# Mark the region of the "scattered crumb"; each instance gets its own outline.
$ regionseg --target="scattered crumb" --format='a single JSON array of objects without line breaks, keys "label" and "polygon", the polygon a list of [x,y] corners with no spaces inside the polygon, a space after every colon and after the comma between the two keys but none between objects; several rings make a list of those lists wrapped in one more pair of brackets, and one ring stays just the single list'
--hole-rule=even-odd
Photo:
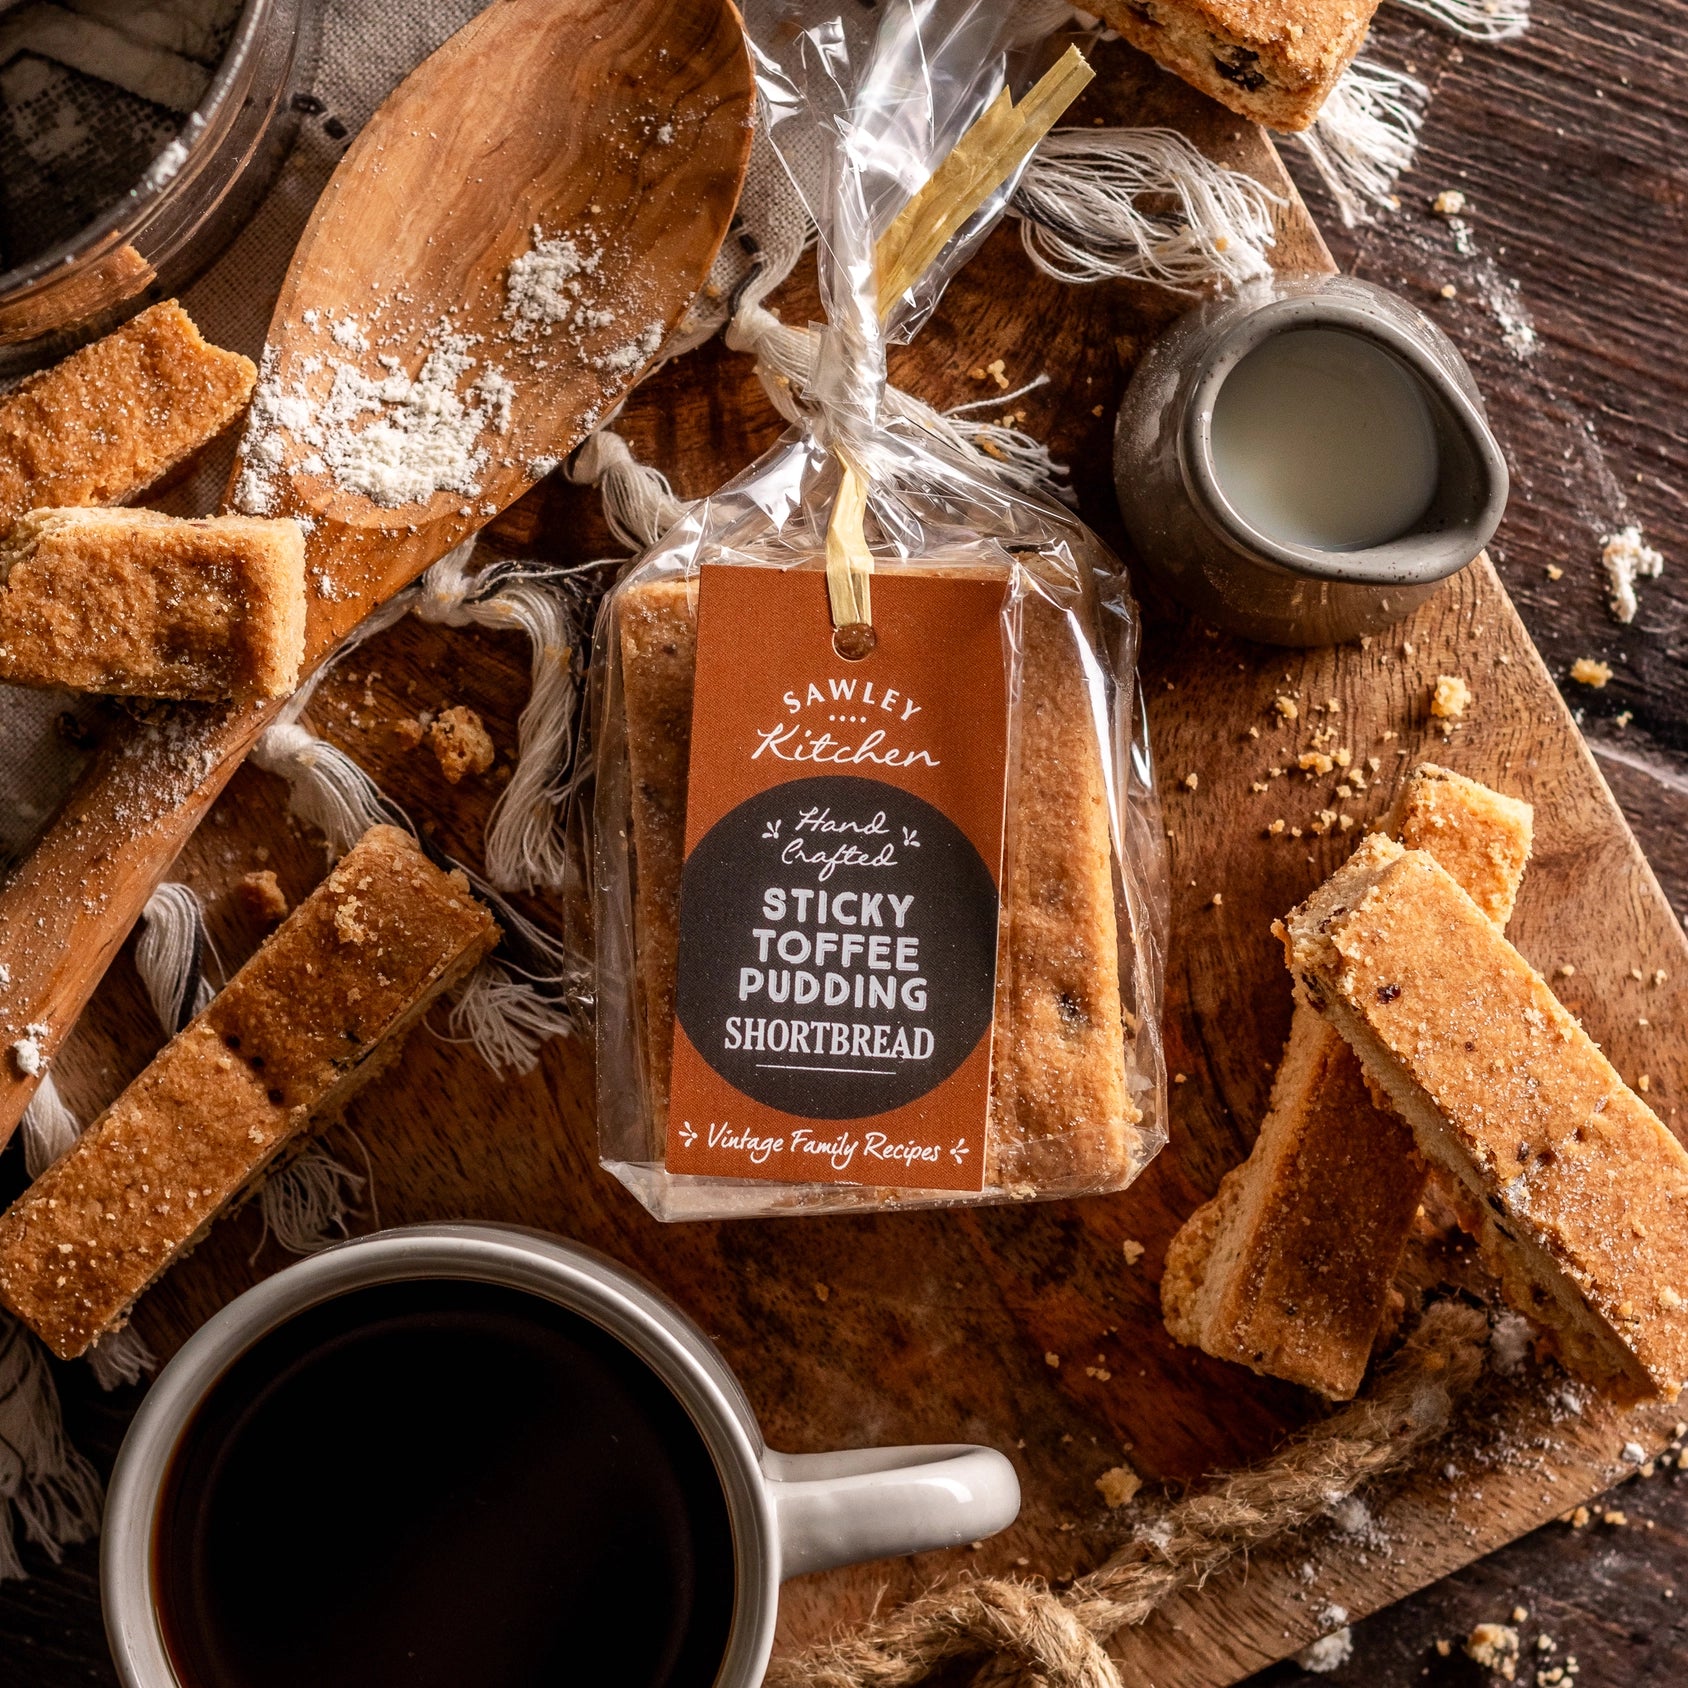
[{"label": "scattered crumb", "polygon": [[1047,1351],[1044,1356],[1045,1364],[1052,1369],[1058,1369],[1061,1363],[1060,1356],[1053,1351]]},{"label": "scattered crumb", "polygon": [[1439,719],[1451,720],[1460,718],[1474,699],[1465,680],[1460,676],[1439,675],[1435,683],[1430,702],[1430,713]]},{"label": "scattered crumb", "polygon": [[1465,193],[1456,189],[1447,189],[1438,193],[1432,201],[1432,210],[1437,214],[1450,217],[1462,215],[1466,210],[1468,202]]},{"label": "scattered crumb", "polygon": [[1326,1633],[1296,1655],[1296,1661],[1303,1669],[1316,1674],[1333,1672],[1349,1661],[1353,1652],[1352,1632],[1348,1624],[1348,1611],[1335,1603],[1326,1603],[1315,1614],[1317,1621],[1328,1628]]},{"label": "scattered crumb", "polygon": [[1609,1509],[1601,1512],[1601,1522],[1610,1527],[1625,1527],[1628,1523],[1627,1514],[1621,1510]]},{"label": "scattered crumb", "polygon": [[1587,1506],[1579,1505],[1569,1515],[1569,1521],[1573,1528],[1580,1529],[1586,1527],[1592,1518]]},{"label": "scattered crumb", "polygon": [[1332,757],[1320,751],[1308,751],[1300,754],[1298,758],[1298,766],[1312,774],[1321,775],[1330,773],[1335,765]]},{"label": "scattered crumb", "polygon": [[1196,790],[1199,785],[1199,775],[1192,771],[1184,776],[1183,783],[1185,787],[1192,791]]},{"label": "scattered crumb", "polygon": [[289,904],[273,870],[265,869],[247,873],[240,880],[237,887],[242,906],[250,918],[259,924],[275,925],[285,918],[289,910]]},{"label": "scattered crumb", "polygon": [[1612,668],[1605,662],[1587,657],[1580,657],[1572,665],[1569,676],[1572,680],[1595,689],[1603,688],[1612,678]]},{"label": "scattered crumb", "polygon": [[1135,1266],[1142,1257],[1145,1251],[1144,1244],[1134,1239],[1125,1239],[1122,1243],[1122,1253],[1128,1266]]},{"label": "scattered crumb", "polygon": [[393,733],[401,748],[406,751],[412,751],[419,747],[427,735],[427,726],[422,720],[411,718],[402,718],[393,724]]},{"label": "scattered crumb", "polygon": [[1566,961],[1557,965],[1556,972],[1558,976],[1566,978],[1574,977],[1576,970],[1575,965]]},{"label": "scattered crumb", "polygon": [[1281,718],[1287,721],[1293,721],[1299,717],[1299,709],[1295,702],[1287,696],[1278,696],[1274,701],[1274,708]]},{"label": "scattered crumb", "polygon": [[1457,288],[1453,283],[1443,283],[1439,290],[1440,297],[1446,300],[1452,300],[1458,297]]},{"label": "scattered crumb", "polygon": [[1511,1613],[1511,1620],[1513,1624],[1518,1625],[1525,1623],[1528,1619],[1529,1615],[1528,1609],[1520,1605],[1514,1607]]},{"label": "scattered crumb", "polygon": [[1515,1680],[1519,1646],[1519,1638],[1516,1629],[1506,1625],[1482,1622],[1473,1628],[1465,1644],[1465,1654],[1480,1666],[1495,1672],[1508,1681]]},{"label": "scattered crumb", "polygon": [[1564,577],[1564,569],[1558,565],[1548,564],[1545,571],[1550,581],[1558,581]]},{"label": "scattered crumb", "polygon": [[429,743],[448,782],[457,785],[467,773],[483,774],[491,768],[495,754],[494,745],[478,714],[465,706],[457,706],[443,711],[429,729]]},{"label": "scattered crumb", "polygon": [[1663,571],[1663,555],[1645,543],[1639,525],[1631,524],[1602,538],[1602,560],[1607,576],[1610,609],[1617,621],[1628,624],[1634,620],[1638,607],[1635,585],[1639,578],[1657,578]]},{"label": "scattered crumb", "polygon": [[829,1286],[822,1282],[817,1281],[813,1287],[817,1300],[823,1303],[828,1302],[831,1292]]},{"label": "scattered crumb", "polygon": [[1142,1488],[1142,1480],[1129,1465],[1122,1464],[1103,1473],[1095,1482],[1095,1486],[1109,1508],[1117,1508],[1128,1504]]}]

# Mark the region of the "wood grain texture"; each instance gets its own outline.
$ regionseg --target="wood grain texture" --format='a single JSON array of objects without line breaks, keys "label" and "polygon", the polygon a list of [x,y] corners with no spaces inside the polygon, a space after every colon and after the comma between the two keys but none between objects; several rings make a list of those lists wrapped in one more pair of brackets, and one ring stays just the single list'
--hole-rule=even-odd
[{"label": "wood grain texture", "polygon": [[[1364,653],[1382,698],[1365,704],[1319,652],[1268,660],[1155,611],[1148,673],[1186,932],[1170,981],[1175,1141],[1143,1182],[1119,1199],[1034,1210],[660,1230],[593,1167],[581,1064],[554,1048],[540,1077],[513,1087],[485,1154],[460,1135],[488,1092],[472,1058],[416,1039],[404,1073],[360,1105],[351,1122],[374,1161],[383,1222],[395,1218],[397,1182],[417,1178],[419,1212],[536,1212],[663,1278],[744,1371],[773,1441],[791,1447],[920,1436],[997,1438],[1020,1462],[1029,1502],[1023,1524],[976,1555],[939,1556],[791,1585],[785,1601],[788,1639],[957,1563],[1062,1572],[1094,1562],[1121,1526],[1100,1510],[1089,1481],[1125,1452],[1147,1475],[1187,1478],[1214,1458],[1254,1458],[1311,1409],[1302,1395],[1170,1346],[1154,1319],[1154,1275],[1169,1232],[1251,1140],[1289,1009],[1281,969],[1245,899],[1294,901],[1343,850],[1339,836],[1273,841],[1232,820],[1302,822],[1330,799],[1298,776],[1247,789],[1267,763],[1270,687],[1338,696],[1375,753],[1424,745],[1456,767],[1513,781],[1553,813],[1518,918],[1532,960],[1573,960],[1591,987],[1583,1012],[1627,1076],[1647,1057],[1663,1111],[1683,1096],[1633,1022],[1649,1011],[1627,965],[1677,941],[1609,820],[1596,827],[1588,768],[1566,753],[1551,694],[1497,635],[1492,587],[1469,575],[1413,631]],[[1629,389],[1662,417],[1688,382],[1672,329],[1684,230],[1666,209],[1637,233],[1606,207],[1642,154],[1668,189],[1681,173],[1681,118],[1663,115],[1685,10],[1655,1],[1569,13],[1549,1],[1523,44],[1466,56],[1437,90],[1416,190],[1450,185],[1456,160],[1516,208],[1538,331],[1609,369],[1602,347],[1639,334],[1648,344]],[[1596,1413],[1554,1422],[1546,1371],[1491,1399],[1446,1457],[1459,1475],[1397,1500],[1379,1534],[1356,1542],[1325,1528],[1177,1609],[1133,1647],[1151,1682],[1183,1688],[1249,1670],[1311,1636],[1327,1601],[1357,1613],[1571,1505],[1577,1489],[1615,1478],[1626,1428]],[[1678,1684],[1688,1675],[1688,1649],[1665,1590],[1688,1597],[1688,1487],[1662,1475],[1616,1502],[1659,1526],[1574,1532],[1559,1524],[1358,1627],[1353,1665],[1318,1680],[1380,1688],[1471,1688],[1483,1673],[1431,1645],[1522,1604],[1581,1665],[1581,1688]],[[1086,516],[1117,543],[1106,443],[1124,372],[1167,305],[1144,290],[1045,287],[1022,263],[1011,234],[1000,234],[952,288],[937,319],[897,363],[900,382],[939,404],[982,395],[965,371],[999,354],[1020,380],[1048,369],[1053,385],[1015,404],[1074,468]],[[415,709],[466,700],[487,714],[505,761],[525,683],[525,654],[513,640],[404,625],[337,677],[317,718],[458,852],[471,856],[496,784],[447,788],[427,753],[396,754],[390,724]],[[704,493],[780,432],[743,360],[708,347],[639,391],[624,426],[640,455],[671,469],[681,494]],[[213,924],[231,967],[255,940],[225,892],[263,847],[295,891],[321,874],[321,851],[286,824],[274,782],[243,770],[179,868],[212,896]],[[1515,505],[1499,545],[1529,625],[1551,653],[1595,651],[1609,630],[1586,530]],[[21,1590],[0,1590],[0,1644],[32,1661],[31,1684],[109,1681],[85,1551]],[[117,1089],[157,1041],[126,958],[99,994],[64,1064],[84,1113]],[[591,494],[548,481],[499,523],[503,543],[554,557],[601,557],[611,548]],[[221,1225],[204,1255],[164,1286],[149,1319],[177,1328],[217,1300],[217,1271],[255,1275],[284,1263],[272,1243],[246,1268],[260,1228],[252,1212]],[[1681,797],[1654,765],[1601,761],[1639,821],[1675,896],[1688,896]],[[1363,269],[1392,285],[1409,280],[1420,233],[1448,238],[1410,196],[1403,215],[1367,235]],[[1515,390],[1493,317],[1472,307],[1467,345],[1504,435],[1517,427]],[[1447,654],[1477,692],[1470,725],[1449,744],[1428,729],[1421,687]],[[1582,294],[1560,283],[1591,221],[1622,235],[1623,288]],[[1652,76],[1632,109],[1596,106],[1577,67],[1615,62]],[[1564,435],[1512,433],[1512,464],[1558,494]],[[115,1441],[108,1405],[66,1373],[74,1427],[91,1447]],[[1205,729],[1179,728],[1192,662],[1213,685]],[[1078,121],[1138,96],[1125,56]],[[1580,609],[1539,602],[1548,562],[1578,581]],[[1587,929],[1561,919],[1537,876],[1577,886]],[[1135,109],[1173,116],[1182,95],[1155,81]],[[1540,135],[1540,163],[1514,164],[1513,130]],[[508,1167],[530,1168],[543,1145],[536,1188],[514,1189]],[[1135,1273],[1119,1263],[1123,1237],[1148,1245]],[[469,1104],[459,1116],[439,1096],[468,1077]],[[359,1167],[359,1145],[339,1131],[329,1146]],[[1539,53],[1551,55],[1558,79],[1523,74]],[[1688,704],[1654,706],[1688,735]],[[1386,780],[1348,811],[1381,811]],[[1244,132],[1210,113],[1210,139]],[[1111,1380],[1083,1375],[1102,1352]],[[1533,711],[1503,719],[1503,696]],[[1269,1681],[1305,1680],[1285,1665]]]},{"label": "wood grain texture", "polygon": [[[503,379],[509,400],[502,428],[484,424],[472,443],[483,459],[472,496],[463,485],[393,508],[337,486],[309,439],[258,440],[287,454],[273,466],[261,513],[299,516],[306,526],[306,673],[370,611],[533,484],[535,459],[565,456],[626,392],[702,287],[733,212],[748,156],[752,77],[737,14],[729,0],[617,4],[612,0],[500,0],[445,43],[384,102],[337,167],[296,249],[272,319],[262,378],[297,406],[303,393],[319,415],[349,356],[372,382],[399,368],[414,377],[442,339]],[[11,978],[6,1007],[12,1037],[39,1023],[39,1045],[51,1056],[173,857],[275,712],[264,704],[177,706],[115,731],[66,807],[0,895],[0,962]],[[587,306],[609,306],[580,331],[519,329],[507,319],[509,266],[532,248],[535,230],[576,237]],[[38,1081],[9,1061],[0,1067],[0,1139],[14,1127]]]}]

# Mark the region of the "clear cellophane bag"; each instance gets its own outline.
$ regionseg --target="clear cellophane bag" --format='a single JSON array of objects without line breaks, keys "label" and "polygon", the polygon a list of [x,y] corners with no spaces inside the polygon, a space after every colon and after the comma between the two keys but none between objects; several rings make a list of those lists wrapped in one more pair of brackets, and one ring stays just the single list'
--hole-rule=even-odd
[{"label": "clear cellophane bag", "polygon": [[[1001,210],[1012,182],[1000,184],[900,291],[886,297],[886,237],[907,234],[906,208],[969,132],[976,136],[1050,56],[1044,42],[1016,37],[1012,11],[985,0],[891,1],[871,31],[857,10],[756,47],[764,125],[815,221],[825,323],[795,342],[803,379],[778,378],[792,431],[754,466],[689,511],[621,576],[599,612],[592,683],[594,948],[600,1161],[660,1219],[720,1218],[1085,1196],[1126,1187],[1164,1142],[1166,1109],[1159,1015],[1167,900],[1165,856],[1136,669],[1139,621],[1122,565],[1069,509],[996,473],[990,459],[886,384],[886,344],[911,337]],[[665,1165],[700,569],[719,564],[824,572],[845,463],[867,490],[861,527],[875,579],[897,571],[985,573],[1005,583],[1000,635],[1008,698],[1006,798],[983,1190],[963,1191],[679,1174]]]}]

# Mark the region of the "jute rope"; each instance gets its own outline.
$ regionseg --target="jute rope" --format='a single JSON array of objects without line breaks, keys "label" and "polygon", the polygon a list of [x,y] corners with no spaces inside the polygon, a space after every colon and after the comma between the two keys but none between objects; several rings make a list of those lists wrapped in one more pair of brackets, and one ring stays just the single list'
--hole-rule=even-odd
[{"label": "jute rope", "polygon": [[967,1679],[954,1673],[971,1663],[975,1688],[1031,1682],[1042,1688],[1125,1688],[1125,1680],[1103,1646],[1118,1630],[1141,1623],[1176,1592],[1201,1586],[1233,1558],[1309,1522],[1364,1483],[1406,1466],[1446,1428],[1454,1400],[1472,1385],[1481,1371],[1488,1324],[1482,1311],[1449,1301],[1432,1307],[1366,1396],[1300,1434],[1262,1465],[1226,1475],[1164,1510],[1098,1568],[1057,1594],[1040,1579],[964,1577],[939,1585],[894,1612],[803,1654],[776,1661],[767,1677],[768,1688],[917,1688],[943,1669],[949,1682]]}]

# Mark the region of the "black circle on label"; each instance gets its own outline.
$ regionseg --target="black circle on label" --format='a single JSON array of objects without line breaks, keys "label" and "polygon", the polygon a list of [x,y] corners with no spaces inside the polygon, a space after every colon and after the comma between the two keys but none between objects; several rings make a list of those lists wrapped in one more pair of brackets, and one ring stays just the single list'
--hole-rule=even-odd
[{"label": "black circle on label", "polygon": [[964,833],[935,806],[882,780],[828,775],[781,784],[743,802],[715,824],[687,857],[682,876],[677,1012],[688,1037],[710,1068],[744,1095],[784,1113],[814,1119],[866,1119],[914,1101],[955,1073],[990,1025],[994,1000],[998,899],[992,872]]}]

